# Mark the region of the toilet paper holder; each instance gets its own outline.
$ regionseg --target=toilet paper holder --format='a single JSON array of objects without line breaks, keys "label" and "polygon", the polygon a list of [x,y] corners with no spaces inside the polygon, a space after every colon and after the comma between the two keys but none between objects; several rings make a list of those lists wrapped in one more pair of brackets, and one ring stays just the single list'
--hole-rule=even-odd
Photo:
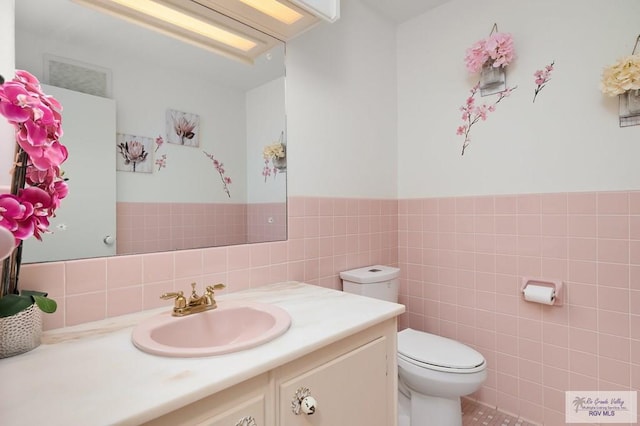
[{"label": "toilet paper holder", "polygon": [[531,277],[523,277],[521,287],[521,294],[524,295],[525,288],[529,285],[532,285],[553,288],[555,292],[555,300],[552,306],[562,306],[564,301],[564,288],[562,280],[556,279],[551,279]]}]

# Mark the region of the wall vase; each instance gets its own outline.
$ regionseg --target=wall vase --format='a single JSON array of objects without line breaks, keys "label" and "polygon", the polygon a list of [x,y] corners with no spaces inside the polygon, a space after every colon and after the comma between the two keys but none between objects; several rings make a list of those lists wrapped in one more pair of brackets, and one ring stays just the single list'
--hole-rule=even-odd
[{"label": "wall vase", "polygon": [[28,308],[14,315],[0,318],[0,358],[6,358],[24,353],[36,348],[40,345],[42,332],[42,312],[35,303]]},{"label": "wall vase", "polygon": [[279,157],[274,157],[272,160],[274,167],[280,172],[286,172],[287,168],[287,164],[286,157],[281,158]]},{"label": "wall vase", "polygon": [[640,89],[634,89],[619,95],[619,111],[620,127],[632,126],[640,124]]},{"label": "wall vase", "polygon": [[493,67],[491,62],[487,62],[482,67],[480,75],[480,86],[481,96],[486,96],[501,92],[506,89],[506,73],[504,67]]}]

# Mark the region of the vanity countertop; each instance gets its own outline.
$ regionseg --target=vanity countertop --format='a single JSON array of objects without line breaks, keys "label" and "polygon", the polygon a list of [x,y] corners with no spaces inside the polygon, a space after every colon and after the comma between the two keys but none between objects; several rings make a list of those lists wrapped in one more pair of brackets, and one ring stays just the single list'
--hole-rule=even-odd
[{"label": "vanity countertop", "polygon": [[0,423],[11,426],[40,424],[55,425],[136,425],[160,416],[219,391],[273,369],[322,347],[404,312],[404,306],[302,283],[287,282],[219,296],[218,300],[248,300],[275,304],[288,311],[292,319],[291,328],[283,335],[259,347],[231,354],[200,358],[169,358],[147,354],[134,347],[130,339],[133,326],[143,319],[171,309],[163,308],[46,332],[41,346],[25,354],[0,360]]}]

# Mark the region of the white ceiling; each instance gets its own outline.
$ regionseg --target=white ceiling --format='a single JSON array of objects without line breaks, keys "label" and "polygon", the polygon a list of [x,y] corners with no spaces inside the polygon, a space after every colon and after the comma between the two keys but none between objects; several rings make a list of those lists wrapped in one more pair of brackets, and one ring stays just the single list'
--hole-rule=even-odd
[{"label": "white ceiling", "polygon": [[[372,9],[376,10],[395,23],[401,23],[436,7],[451,0],[362,0],[365,4],[369,5]],[[346,2],[350,0],[342,0]]]}]

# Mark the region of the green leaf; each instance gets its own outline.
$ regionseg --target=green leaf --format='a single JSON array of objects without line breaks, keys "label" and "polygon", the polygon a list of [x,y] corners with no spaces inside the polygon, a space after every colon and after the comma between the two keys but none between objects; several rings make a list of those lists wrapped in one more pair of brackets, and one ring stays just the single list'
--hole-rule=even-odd
[{"label": "green leaf", "polygon": [[6,295],[0,299],[0,318],[14,315],[28,308],[35,303],[39,308],[42,311],[46,313],[52,313],[56,311],[57,307],[57,303],[53,300],[46,297],[47,293],[38,291],[22,290],[19,295],[15,294],[10,294]]},{"label": "green leaf", "polygon": [[14,315],[26,309],[34,303],[33,297],[29,295],[24,295],[8,294],[0,299],[0,317],[6,317]]},{"label": "green leaf", "polygon": [[53,300],[46,297],[41,296],[37,295],[32,296],[37,305],[43,312],[48,313],[52,313],[56,311],[57,307],[57,303]]}]

